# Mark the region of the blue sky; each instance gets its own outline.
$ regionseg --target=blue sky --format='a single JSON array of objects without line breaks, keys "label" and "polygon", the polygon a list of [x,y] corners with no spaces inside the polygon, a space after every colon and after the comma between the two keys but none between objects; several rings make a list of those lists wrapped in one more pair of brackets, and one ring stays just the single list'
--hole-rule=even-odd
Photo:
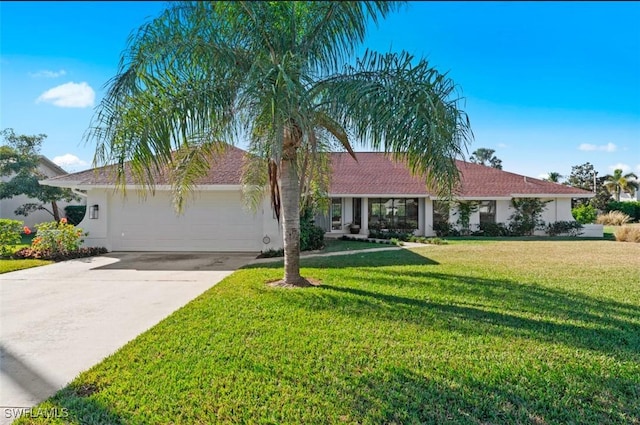
[{"label": "blue sky", "polygon": [[[568,176],[572,166],[592,162],[601,176],[619,167],[640,175],[640,2],[411,2],[375,27],[371,27],[362,49],[406,51],[426,59],[441,72],[446,72],[460,86],[475,136],[469,152],[481,147],[492,148],[501,159],[505,170],[537,177],[554,170]],[[131,32],[163,9],[164,2],[0,2],[0,128],[12,128],[19,134],[48,134],[42,153],[72,172],[87,168],[92,160],[94,147],[82,141],[95,107],[103,96],[105,83],[115,75],[120,55]]]}]

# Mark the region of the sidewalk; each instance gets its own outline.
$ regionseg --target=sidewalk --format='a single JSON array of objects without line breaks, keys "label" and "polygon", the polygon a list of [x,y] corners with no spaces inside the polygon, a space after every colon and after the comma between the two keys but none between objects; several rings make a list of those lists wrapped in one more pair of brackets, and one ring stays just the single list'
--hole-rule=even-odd
[{"label": "sidewalk", "polygon": [[[384,247],[358,250],[339,251],[326,253],[322,253],[317,251],[305,252],[301,252],[301,259],[305,258],[322,257],[334,256],[351,255],[361,253],[367,253],[389,251],[395,251],[403,249],[408,249],[428,246],[427,244],[404,242],[403,246],[388,245]],[[273,257],[269,258],[258,258],[251,261],[247,264],[258,264],[274,262],[283,261],[284,257]]]}]

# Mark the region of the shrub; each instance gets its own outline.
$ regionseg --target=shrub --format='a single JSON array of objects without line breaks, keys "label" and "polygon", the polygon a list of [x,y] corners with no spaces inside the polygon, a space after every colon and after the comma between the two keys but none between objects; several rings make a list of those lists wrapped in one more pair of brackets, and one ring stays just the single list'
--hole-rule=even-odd
[{"label": "shrub", "polygon": [[551,201],[543,201],[537,198],[512,198],[511,202],[514,212],[510,217],[509,231],[511,235],[518,236],[532,235],[534,230],[543,228],[544,222],[541,218],[542,214],[546,207],[546,204]]},{"label": "shrub", "polygon": [[311,217],[311,212],[302,214],[300,221],[300,251],[318,250],[324,248],[324,229],[316,225]]},{"label": "shrub", "polygon": [[404,244],[405,243],[397,238],[390,238],[389,243],[390,241],[390,244],[398,246],[403,246]]},{"label": "shrub", "polygon": [[482,236],[493,237],[500,237],[509,236],[510,232],[507,226],[503,223],[480,223],[478,235]]},{"label": "shrub", "polygon": [[58,254],[66,254],[71,252],[78,251],[83,240],[84,235],[83,230],[67,223],[67,220],[63,218],[60,222],[47,222],[36,225],[37,231],[36,237],[32,241],[31,249],[43,256],[52,256]]},{"label": "shrub", "polygon": [[549,236],[557,236],[562,234],[566,234],[570,236],[576,236],[580,234],[583,227],[583,225],[576,221],[558,221],[553,223],[549,223],[546,227],[545,230]]},{"label": "shrub", "polygon": [[582,204],[577,207],[572,209],[572,214],[574,218],[578,223],[583,224],[587,224],[595,222],[597,218],[597,211],[592,205],[588,204]]},{"label": "shrub", "polygon": [[383,239],[388,240],[393,239],[397,239],[401,241],[409,241],[410,237],[413,236],[413,232],[399,229],[397,230],[382,230],[370,229],[368,238]]},{"label": "shrub", "polygon": [[636,221],[640,221],[640,201],[624,202],[611,201],[607,205],[607,212],[615,211],[619,211],[629,216]]},{"label": "shrub", "polygon": [[631,220],[630,216],[620,211],[611,211],[607,213],[599,215],[596,221],[598,224],[619,226],[627,223]]},{"label": "shrub", "polygon": [[83,247],[74,251],[64,252],[58,252],[40,251],[28,246],[16,252],[13,256],[13,258],[24,259],[38,259],[58,261],[63,261],[78,258],[82,258],[94,256],[107,253],[107,249],[103,247]]},{"label": "shrub", "polygon": [[7,256],[11,255],[13,250],[10,246],[19,244],[21,240],[21,233],[23,229],[23,223],[22,221],[7,219],[0,219],[0,256]]},{"label": "shrub", "polygon": [[433,224],[433,229],[438,237],[455,236],[460,236],[460,232],[456,228],[455,226],[447,222],[439,222]]},{"label": "shrub", "polygon": [[256,258],[264,258],[283,257],[284,255],[284,250],[282,249],[275,250],[271,247],[269,250],[261,252],[261,254]]},{"label": "shrub", "polygon": [[640,243],[640,227],[622,226],[614,232],[615,240],[623,242],[631,242]]},{"label": "shrub", "polygon": [[86,205],[69,205],[64,208],[66,216],[68,223],[77,226],[83,219],[86,213]]}]

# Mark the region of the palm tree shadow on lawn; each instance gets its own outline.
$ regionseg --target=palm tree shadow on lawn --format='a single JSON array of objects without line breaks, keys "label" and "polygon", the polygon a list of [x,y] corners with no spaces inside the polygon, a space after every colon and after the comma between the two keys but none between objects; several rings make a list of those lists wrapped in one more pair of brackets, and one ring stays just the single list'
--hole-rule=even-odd
[{"label": "palm tree shadow on lawn", "polygon": [[[301,259],[301,267],[308,268],[343,269],[346,267],[376,267],[399,266],[424,265],[439,265],[436,261],[407,249],[402,249],[395,251],[369,252],[357,251],[353,253],[343,255],[321,256]],[[283,260],[275,260],[275,262],[251,264],[241,268],[256,268],[277,269],[283,267]]]},{"label": "palm tree shadow on lawn", "polygon": [[[388,253],[371,253],[367,255],[306,259],[304,273],[310,277],[322,277],[322,269],[333,268],[344,270],[344,280],[336,278],[337,283],[325,280],[318,288],[316,296],[310,297],[295,293],[279,294],[289,301],[314,309],[326,309],[339,314],[374,317],[378,320],[409,321],[427,328],[439,328],[461,332],[470,335],[492,335],[521,337],[554,343],[567,344],[612,355],[640,360],[640,308],[634,305],[590,297],[583,294],[544,287],[533,282],[521,282],[505,279],[489,279],[459,274],[439,273],[435,267],[437,262],[407,250],[401,250],[392,256]],[[384,267],[399,265],[417,266],[400,271]],[[351,282],[361,281],[364,285],[342,284],[342,281]],[[278,268],[270,263],[267,268]]]}]

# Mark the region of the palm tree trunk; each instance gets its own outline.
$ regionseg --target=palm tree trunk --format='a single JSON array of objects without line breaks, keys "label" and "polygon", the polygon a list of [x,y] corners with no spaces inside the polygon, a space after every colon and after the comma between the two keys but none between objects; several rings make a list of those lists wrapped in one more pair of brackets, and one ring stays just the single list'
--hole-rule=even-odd
[{"label": "palm tree trunk", "polygon": [[304,284],[304,280],[300,274],[300,223],[299,200],[300,196],[299,179],[295,156],[292,158],[286,155],[281,162],[281,194],[282,216],[282,226],[284,238],[284,265],[285,269],[284,280],[284,284],[297,286]]}]

